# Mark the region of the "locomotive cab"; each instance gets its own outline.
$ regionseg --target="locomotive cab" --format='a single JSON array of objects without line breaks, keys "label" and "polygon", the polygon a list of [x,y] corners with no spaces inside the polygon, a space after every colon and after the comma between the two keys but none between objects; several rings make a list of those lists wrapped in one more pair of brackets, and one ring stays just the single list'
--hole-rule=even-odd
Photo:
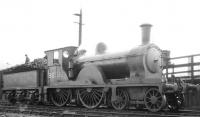
[{"label": "locomotive cab", "polygon": [[56,49],[45,51],[45,53],[47,57],[48,73],[49,83],[52,84],[69,80],[73,80],[74,77],[73,72],[73,60],[72,60],[74,56],[75,50],[76,52],[77,47],[72,46],[68,46],[70,47],[67,47]]}]

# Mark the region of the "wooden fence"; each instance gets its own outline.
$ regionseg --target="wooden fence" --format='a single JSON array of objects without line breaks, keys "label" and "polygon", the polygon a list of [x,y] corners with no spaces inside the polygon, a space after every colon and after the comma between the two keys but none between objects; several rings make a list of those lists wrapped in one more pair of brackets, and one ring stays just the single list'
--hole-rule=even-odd
[{"label": "wooden fence", "polygon": [[[168,80],[169,81],[175,81],[176,78],[178,78],[185,82],[187,87],[184,93],[185,97],[185,107],[187,108],[196,109],[200,109],[200,71],[200,54],[196,54],[194,55],[184,56],[164,59],[169,61],[166,62],[166,64],[164,67],[163,74]],[[191,86],[194,88],[189,88]]]}]

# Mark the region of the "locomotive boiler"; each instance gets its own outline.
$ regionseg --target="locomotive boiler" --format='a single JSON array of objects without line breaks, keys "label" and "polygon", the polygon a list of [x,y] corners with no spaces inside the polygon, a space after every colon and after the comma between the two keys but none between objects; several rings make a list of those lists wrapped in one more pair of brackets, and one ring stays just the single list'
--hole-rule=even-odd
[{"label": "locomotive boiler", "polygon": [[[94,57],[84,58],[78,59],[76,62],[83,65],[83,69],[80,72],[78,78],[79,79],[83,78],[84,74],[87,74],[88,70],[83,70],[86,69],[90,66],[95,66],[99,68],[99,72],[102,72],[103,76],[101,77],[105,77],[107,79],[120,79],[129,78],[133,80],[135,80],[135,84],[138,81],[144,82],[145,80],[152,79],[148,81],[148,83],[153,82],[161,82],[161,72],[162,68],[161,59],[161,51],[156,45],[152,44],[147,44],[149,45],[142,45],[129,51],[122,53],[116,54],[102,55],[98,55]],[[156,81],[152,80],[156,78]],[[97,81],[96,84],[100,84]],[[93,80],[96,77],[94,76]]]},{"label": "locomotive boiler", "polygon": [[[88,57],[82,56],[81,57],[76,47],[72,46],[46,51],[45,53],[47,57],[47,67],[43,69],[40,75],[35,75],[35,77],[40,76],[40,85],[34,85],[34,87],[23,87],[17,86],[17,88],[13,88],[16,86],[9,87],[8,85],[4,84],[4,86],[8,86],[3,88],[4,98],[13,102],[13,100],[19,100],[18,97],[24,97],[28,100],[40,102],[45,102],[52,103],[57,106],[65,106],[73,104],[80,105],[92,109],[104,105],[119,110],[125,109],[130,106],[134,106],[137,108],[146,108],[150,111],[155,112],[167,107],[171,109],[180,109],[184,101],[181,88],[175,83],[168,83],[165,77],[162,76],[162,63],[163,61],[161,49],[154,44],[150,44],[150,34],[151,24],[142,24],[142,44],[139,46],[123,53],[109,54],[102,54]],[[35,95],[30,95],[32,91],[36,91]],[[13,80],[16,76],[12,76]]]},{"label": "locomotive boiler", "polygon": [[[95,77],[96,79],[95,84],[102,84],[103,82],[98,82],[101,78],[102,80],[105,79],[108,81],[108,79],[120,79],[129,78],[135,81],[134,82],[134,83],[143,82],[149,82],[147,83],[154,82],[161,82],[162,68],[161,54],[161,50],[154,44],[149,44],[149,37],[150,29],[151,25],[147,24],[145,25],[141,25],[142,29],[143,27],[143,32],[142,45],[131,50],[126,52],[114,54],[104,54],[98,55],[91,57],[83,57],[76,60],[76,63],[82,65],[83,69],[79,72],[78,79],[86,79],[90,76],[86,76],[90,70],[91,66],[96,67],[102,76],[100,76],[94,75],[92,78],[94,84]],[[147,79],[152,79],[150,80]]]}]

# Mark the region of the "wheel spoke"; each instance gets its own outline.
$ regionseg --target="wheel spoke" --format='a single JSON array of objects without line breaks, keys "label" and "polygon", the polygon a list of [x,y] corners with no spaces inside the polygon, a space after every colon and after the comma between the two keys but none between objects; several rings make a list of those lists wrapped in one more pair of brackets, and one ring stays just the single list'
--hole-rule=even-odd
[{"label": "wheel spoke", "polygon": [[158,91],[157,93],[156,91],[155,96],[160,96],[161,98],[161,96]]},{"label": "wheel spoke", "polygon": [[89,91],[86,90],[88,89],[80,89],[78,93],[79,97],[80,100],[83,105],[84,106],[88,108],[94,108],[98,107],[101,103],[102,100],[104,96],[103,91],[103,89],[96,89],[94,88]]},{"label": "wheel spoke", "polygon": [[152,90],[152,96],[155,96],[155,92],[156,91]]},{"label": "wheel spoke", "polygon": [[102,93],[94,92],[96,96],[101,97]]},{"label": "wheel spoke", "polygon": [[87,99],[88,94],[87,96],[87,93],[85,93],[81,95],[81,96],[84,101],[86,97]]},{"label": "wheel spoke", "polygon": [[89,99],[88,101],[88,105],[93,106],[92,103],[92,96],[90,95],[88,95]]},{"label": "wheel spoke", "polygon": [[162,100],[156,100],[158,101],[156,102],[161,104],[162,102]]},{"label": "wheel spoke", "polygon": [[88,102],[89,100],[90,102],[90,97],[88,96],[90,96],[88,92],[88,95],[85,96],[84,101]]},{"label": "wheel spoke", "polygon": [[68,101],[69,103],[70,98],[72,94],[71,95],[71,90],[66,89],[68,90],[64,89],[59,89],[59,91],[58,91],[55,89],[54,88],[51,94],[51,100],[53,103],[55,105],[60,107],[61,106],[65,106],[63,105],[67,104]]},{"label": "wheel spoke", "polygon": [[150,98],[152,96],[150,92],[147,96],[148,97]]},{"label": "wheel spoke", "polygon": [[129,100],[127,92],[124,90],[117,89],[116,94],[116,98],[118,99],[112,102],[111,103],[114,109],[115,108],[117,110],[121,110],[125,108],[127,105]]},{"label": "wheel spoke", "polygon": [[94,99],[95,103],[97,103],[99,99],[93,92],[92,96]]},{"label": "wheel spoke", "polygon": [[156,98],[161,99],[162,99],[162,96],[160,96]]},{"label": "wheel spoke", "polygon": [[146,108],[150,111],[155,112],[159,111],[163,106],[163,104],[161,103],[165,102],[163,97],[161,93],[160,93],[158,89],[154,88],[150,88],[146,93],[144,99]]}]

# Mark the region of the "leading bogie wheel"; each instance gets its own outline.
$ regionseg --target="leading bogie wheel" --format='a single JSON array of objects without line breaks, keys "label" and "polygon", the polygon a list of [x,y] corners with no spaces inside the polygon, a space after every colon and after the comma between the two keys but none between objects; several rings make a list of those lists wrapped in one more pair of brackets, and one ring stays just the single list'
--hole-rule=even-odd
[{"label": "leading bogie wheel", "polygon": [[154,112],[160,111],[164,106],[165,108],[166,103],[166,99],[165,95],[164,95],[156,88],[152,88],[148,89],[146,93],[144,98],[144,102],[146,107],[149,111]]},{"label": "leading bogie wheel", "polygon": [[56,88],[58,89],[53,89],[50,94],[51,102],[52,100],[53,104],[59,107],[66,106],[64,105],[69,104],[70,100],[72,97],[72,93],[70,89],[64,89]]},{"label": "leading bogie wheel", "polygon": [[78,92],[78,96],[80,101],[84,107],[91,109],[98,107],[101,103],[104,97],[104,92],[103,88],[81,88],[83,89],[79,89]]}]

